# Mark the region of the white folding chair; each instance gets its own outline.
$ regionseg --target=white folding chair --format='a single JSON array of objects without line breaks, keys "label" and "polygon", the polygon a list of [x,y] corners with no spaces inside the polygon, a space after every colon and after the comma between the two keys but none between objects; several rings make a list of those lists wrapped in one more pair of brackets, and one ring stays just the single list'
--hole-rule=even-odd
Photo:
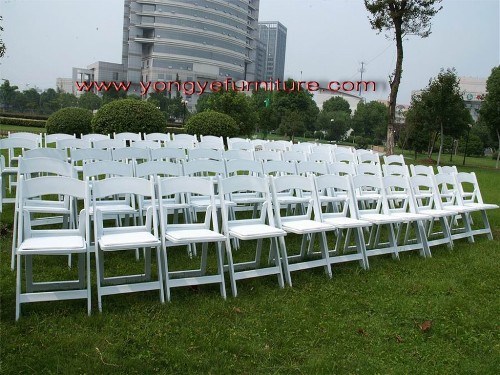
[{"label": "white folding chair", "polygon": [[300,151],[284,151],[282,154],[282,159],[285,161],[306,162],[307,158],[306,154]]},{"label": "white folding chair", "polygon": [[42,147],[43,145],[43,138],[42,133],[21,132],[10,132],[9,130],[8,134],[8,138],[24,139],[29,140],[30,140],[37,143],[37,147]]},{"label": "white folding chair", "polygon": [[170,133],[150,133],[148,134],[144,133],[143,136],[144,136],[144,140],[150,141],[154,141],[158,143],[162,146],[164,146],[166,142],[171,141],[171,137]]},{"label": "white folding chair", "polygon": [[382,167],[383,175],[385,176],[389,176],[393,175],[397,176],[410,177],[410,174],[408,166],[404,165],[392,164],[383,164]]},{"label": "white folding chair", "polygon": [[122,140],[126,142],[139,141],[143,140],[142,139],[142,137],[141,133],[135,133],[127,132],[117,133],[115,132],[113,136],[113,139]]},{"label": "white folding chair", "polygon": [[321,162],[330,163],[334,160],[332,160],[332,156],[330,152],[316,151],[307,155],[307,156],[308,161],[317,162]]},{"label": "white folding chair", "polygon": [[[223,233],[226,237],[226,251],[228,259],[228,265],[233,296],[237,297],[237,288],[236,281],[242,279],[272,275],[277,275],[280,287],[284,287],[283,271],[281,265],[281,256],[286,257],[286,250],[281,246],[278,238],[286,235],[285,231],[275,227],[273,209],[267,179],[253,176],[234,176],[223,179],[219,178],[219,198],[221,205]],[[231,206],[226,203],[233,193],[248,192],[260,193],[264,199],[259,217],[250,219],[230,215]],[[243,241],[256,240],[257,244],[254,261],[246,262],[234,262],[231,242],[233,238]],[[269,239],[271,243],[269,258],[269,264],[265,267],[260,267],[263,239]]]},{"label": "white folding chair", "polygon": [[189,149],[192,148],[196,148],[196,146],[198,142],[197,136],[196,135],[184,134],[172,134],[172,136],[173,140],[171,142],[167,142],[167,143],[166,147],[177,147],[173,145],[183,145],[183,148]]},{"label": "white folding chair", "polygon": [[454,165],[452,166],[437,166],[437,169],[438,173],[455,174],[459,173],[458,172],[458,170],[456,166]]},{"label": "white folding chair", "polygon": [[328,164],[330,174],[332,174],[340,176],[347,175],[352,176],[356,175],[356,167],[354,163],[347,163],[336,161]]},{"label": "white folding chair", "polygon": [[199,148],[205,148],[218,150],[223,151],[225,148],[223,137],[220,136],[220,137],[208,135],[205,136],[201,135],[200,138],[201,138],[197,146]]},{"label": "white folding chair", "polygon": [[126,147],[126,142],[125,140],[117,139],[105,139],[101,140],[93,141],[93,148],[96,149],[115,149],[122,148]]},{"label": "white folding chair", "polygon": [[91,143],[92,144],[97,141],[111,139],[110,135],[108,134],[106,135],[102,134],[93,133],[89,134],[81,134],[80,140],[81,139],[86,141],[90,141]]},{"label": "white folding chair", "polygon": [[153,140],[142,140],[140,141],[133,141],[130,143],[130,147],[136,148],[147,149],[157,149],[161,147],[162,147],[161,143]]},{"label": "white folding chair", "polygon": [[255,145],[253,144],[249,141],[241,141],[239,142],[234,142],[229,144],[228,146],[228,150],[240,150],[251,151],[255,151]]},{"label": "white folding chair", "polygon": [[55,147],[58,148],[58,143],[62,140],[76,139],[76,134],[71,134],[73,135],[61,133],[57,133],[55,134],[45,134],[45,141],[44,145],[46,148],[50,144],[55,143]]},{"label": "white folding chair", "polygon": [[411,164],[410,167],[410,172],[411,176],[421,175],[428,176],[430,176],[429,177],[434,175],[434,171],[432,166],[416,165]]},{"label": "white folding chair", "polygon": [[[366,253],[368,257],[370,256],[390,253],[394,258],[399,259],[398,249],[394,227],[395,223],[400,223],[400,219],[396,216],[390,215],[388,203],[385,197],[383,184],[381,176],[373,175],[355,175],[352,180],[354,191],[354,196],[359,214],[359,219],[371,222],[373,225],[370,232],[370,236]],[[387,232],[388,240],[385,244],[380,242],[381,228],[386,225],[388,230]]]},{"label": "white folding chair", "polygon": [[66,162],[67,160],[67,156],[66,151],[54,148],[35,148],[37,149],[25,150],[23,153],[23,159],[38,158],[48,158],[60,160]]},{"label": "white folding chair", "polygon": [[222,160],[222,151],[218,149],[206,148],[197,148],[195,149],[189,149],[187,150],[188,154],[188,159],[189,161],[194,160],[204,159],[217,160]]},{"label": "white folding chair", "polygon": [[157,160],[168,161],[180,163],[182,161],[186,161],[187,159],[186,149],[182,148],[176,148],[163,147],[156,149],[151,149],[151,161]]},{"label": "white folding chair", "polygon": [[[90,185],[94,218],[95,256],[96,260],[98,303],[99,311],[102,311],[102,297],[108,295],[156,290],[160,292],[160,301],[164,303],[164,288],[162,266],[162,258],[160,250],[161,242],[158,235],[158,229],[156,201],[156,197],[153,179],[149,180],[132,177],[115,177],[102,180],[94,181]],[[104,222],[106,212],[102,212],[101,200],[107,198],[120,195],[149,197],[153,205],[147,210],[145,224],[126,226],[106,226]],[[125,251],[135,251],[139,248],[145,248],[144,270],[141,274],[106,277],[104,267],[104,254],[112,252]],[[158,280],[151,281],[151,249],[156,249]]]},{"label": "white folding chair", "polygon": [[[9,189],[9,193],[12,193],[12,186],[16,185],[15,177],[18,173],[18,162],[24,151],[39,148],[39,143],[37,140],[13,137],[15,133],[8,138],[0,139],[0,151],[6,150],[6,154],[5,165],[2,169],[2,176],[3,174],[2,182],[5,184],[7,178]],[[4,189],[2,203],[14,203],[14,198],[7,198]],[[27,133],[32,135],[31,133]]]},{"label": "white folding chair", "polygon": [[145,162],[150,161],[151,158],[150,149],[146,148],[128,147],[124,147],[122,148],[117,148],[112,151],[112,160],[117,161],[126,162],[124,163],[132,164],[134,169],[135,169],[138,164]]},{"label": "white folding chair", "polygon": [[385,165],[396,165],[405,166],[406,164],[403,155],[397,154],[399,155],[394,154],[396,155],[391,155],[387,156],[385,155],[383,156],[383,160]]},{"label": "white folding chair", "polygon": [[102,161],[112,161],[111,149],[104,149],[84,148],[80,149],[76,148],[72,148],[70,151],[70,155],[71,163],[75,168],[78,172],[82,172],[85,164]]},{"label": "white folding chair", "polygon": [[255,161],[256,160],[264,162],[273,160],[277,161],[282,160],[282,153],[281,151],[269,150],[256,150],[254,154]]},{"label": "white folding chair", "polygon": [[253,151],[249,150],[237,149],[232,149],[223,152],[222,157],[225,160],[242,159],[251,160],[255,160]]},{"label": "white folding chair", "polygon": [[[279,193],[285,191],[293,190],[299,193],[297,194],[313,196],[314,194],[315,186],[311,176],[307,177],[294,175],[287,175],[289,176],[270,177],[272,195],[274,207],[276,208],[275,213],[276,227],[282,229],[288,233],[287,238],[289,234],[294,234],[302,236],[300,251],[298,254],[290,255],[290,246],[286,246],[285,237],[278,237],[281,243],[281,247],[287,250],[282,255],[282,260],[285,278],[288,284],[292,286],[291,276],[291,272],[318,267],[323,267],[327,275],[331,278],[332,274],[329,257],[326,239],[326,232],[333,231],[336,229],[331,225],[321,222],[320,216],[317,205],[313,204],[312,198],[308,205],[307,212],[297,207],[294,211],[280,210],[280,204],[278,198]],[[316,234],[319,236],[319,242],[320,246],[319,251],[314,251],[313,247]]]},{"label": "white folding chair", "polygon": [[356,168],[356,173],[359,175],[371,175],[382,176],[382,170],[380,164],[364,163],[360,164],[357,164],[355,168]]},{"label": "white folding chair", "polygon": [[[229,150],[233,149],[237,149],[232,146],[237,143],[251,142],[247,139],[242,138],[238,137],[232,137],[227,139],[228,148]],[[254,149],[253,143],[252,146]]]},{"label": "white folding chair", "polygon": [[[162,178],[158,179],[159,200],[174,199],[174,197],[181,196],[184,203],[191,195],[198,195],[209,198],[210,203],[206,208],[203,219],[198,223],[190,222],[188,216],[186,223],[179,223],[175,220],[168,220],[169,214],[168,207],[160,203],[160,218],[161,237],[163,252],[163,272],[165,280],[165,289],[167,301],[171,299],[171,288],[196,285],[213,284],[219,284],[221,296],[225,299],[226,295],[224,276],[224,265],[222,244],[227,238],[219,232],[213,181],[197,177],[183,177]],[[189,246],[202,243],[202,251],[199,269],[181,270],[174,270],[169,261],[173,255],[174,247],[181,246]],[[208,250],[208,243],[215,243],[217,274],[207,274]]]},{"label": "white folding chair", "polygon": [[483,225],[483,227],[479,229],[472,228],[472,234],[473,236],[485,234],[490,241],[493,237],[487,214],[487,210],[496,209],[500,207],[496,204],[492,204],[484,203],[479,187],[479,184],[476,176],[474,172],[467,173],[461,172],[455,175],[457,183],[459,199],[461,199],[462,204],[473,209],[481,214]]},{"label": "white folding chair", "polygon": [[[329,265],[351,261],[358,261],[362,268],[367,269],[369,268],[368,258],[366,254],[366,246],[364,237],[363,228],[368,228],[372,226],[371,222],[359,219],[358,211],[355,198],[350,175],[341,176],[337,175],[328,174],[314,177],[315,187],[313,198],[321,222],[331,225],[336,228],[335,246],[329,250]],[[354,234],[354,244],[351,246],[351,235]]]},{"label": "white folding chair", "polygon": [[[410,184],[408,177],[398,176],[387,176],[382,178],[385,196],[388,202],[388,212],[391,216],[395,216],[400,220],[397,225],[396,242],[398,245],[398,252],[416,250],[418,250],[420,255],[424,257],[430,257],[431,255],[424,227],[425,222],[433,220],[433,216],[423,214],[417,212],[416,203]],[[410,224],[415,228],[416,239],[409,239],[410,228]],[[406,223],[406,230],[403,242],[400,244],[399,238]]]},{"label": "white folding chair", "polygon": [[[20,316],[22,304],[34,302],[74,299],[87,299],[87,311],[90,316],[91,309],[90,258],[88,250],[89,226],[87,213],[88,203],[88,196],[84,182],[73,178],[57,176],[42,177],[25,180],[20,176],[18,197],[20,214],[18,220],[19,231],[17,240],[19,244],[16,251],[16,321]],[[30,211],[24,210],[32,198],[48,195],[61,195],[83,200],[85,209],[80,213],[77,227],[72,229],[41,229],[35,230],[31,228]],[[38,255],[51,256],[79,254],[78,281],[71,280],[52,282],[33,282],[33,256]],[[21,276],[24,269],[26,284],[26,292],[22,291],[22,281]],[[25,267],[21,264],[24,257]]]}]

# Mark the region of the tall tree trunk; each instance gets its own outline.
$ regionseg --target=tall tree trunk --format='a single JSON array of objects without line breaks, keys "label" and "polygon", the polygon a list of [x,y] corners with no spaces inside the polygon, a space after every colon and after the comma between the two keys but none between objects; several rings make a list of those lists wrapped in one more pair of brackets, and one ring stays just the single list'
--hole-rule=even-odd
[{"label": "tall tree trunk", "polygon": [[498,139],[499,145],[498,150],[497,148],[497,152],[496,169],[500,168],[499,167],[500,153],[500,131],[497,129],[496,131]]},{"label": "tall tree trunk", "polygon": [[438,156],[437,163],[438,167],[440,165],[440,161],[442,152],[444,139],[443,124],[441,123],[440,140],[440,146]]},{"label": "tall tree trunk", "polygon": [[389,100],[389,111],[386,144],[386,154],[391,156],[394,152],[394,128],[396,113],[397,96],[402,74],[403,52],[402,29],[402,21],[397,19],[394,20],[397,53],[396,68],[395,66],[394,76],[390,82],[390,88],[391,88]]},{"label": "tall tree trunk", "polygon": [[428,159],[431,159],[432,157],[433,150],[435,146],[436,141],[439,133],[435,132],[432,136],[432,139],[430,147],[428,151]]}]

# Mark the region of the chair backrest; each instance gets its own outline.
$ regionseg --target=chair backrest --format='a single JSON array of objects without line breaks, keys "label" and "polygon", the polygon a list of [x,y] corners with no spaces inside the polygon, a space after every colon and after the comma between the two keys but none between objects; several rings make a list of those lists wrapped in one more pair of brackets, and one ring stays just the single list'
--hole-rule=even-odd
[{"label": "chair backrest", "polygon": [[356,167],[354,163],[346,163],[337,161],[328,164],[329,170],[330,173],[336,175],[342,176],[344,175],[348,175],[352,176],[356,175]]},{"label": "chair backrest", "polygon": [[171,148],[190,149],[192,149],[196,147],[197,141],[196,141],[192,139],[178,139],[174,137],[174,140],[166,142],[164,147]]},{"label": "chair backrest", "polygon": [[9,130],[8,134],[8,138],[13,138],[30,140],[37,143],[37,147],[42,147],[42,142],[43,136],[42,138],[42,133],[19,132],[12,132],[12,134]]},{"label": "chair backrest", "polygon": [[101,140],[93,141],[93,148],[98,149],[114,149],[126,147],[126,142],[125,140],[117,139],[103,139],[105,140]]},{"label": "chair backrest", "polygon": [[150,133],[148,134],[144,133],[144,140],[151,141],[160,142],[158,143],[163,144],[167,142],[172,140],[171,138],[171,134],[169,133]]},{"label": "chair backrest", "polygon": [[382,166],[383,174],[384,176],[388,176],[392,175],[408,177],[410,176],[410,173],[407,165],[395,164],[383,164]]},{"label": "chair backrest", "polygon": [[118,176],[123,177],[133,177],[134,173],[132,164],[127,164],[122,162],[114,161],[97,161],[99,162],[88,163],[83,165],[83,173],[84,179],[97,177],[102,176],[106,177],[106,178]]},{"label": "chair backrest", "polygon": [[224,151],[222,156],[224,160],[241,159],[251,160],[255,160],[253,151],[249,150],[232,149],[230,150]]},{"label": "chair backrest", "polygon": [[173,134],[173,140],[179,140],[177,141],[187,140],[195,142],[198,142],[197,136],[196,135],[186,134]]},{"label": "chair backrest", "polygon": [[263,162],[263,166],[264,174],[269,175],[277,176],[290,174],[294,175],[297,174],[296,163],[292,162],[287,162],[280,160],[271,160]]},{"label": "chair backrest", "polygon": [[365,152],[367,153],[363,153],[357,154],[358,163],[361,164],[368,164],[366,163],[380,165],[380,160],[378,154],[369,152]]},{"label": "chair backrest", "polygon": [[266,149],[262,150],[256,150],[254,154],[255,161],[256,160],[263,161],[263,162],[271,160],[282,160],[282,154],[280,151],[268,150],[264,150]]},{"label": "chair backrest", "polygon": [[387,156],[385,155],[383,156],[383,160],[385,165],[394,165],[392,164],[401,165],[405,165],[405,161],[403,155],[399,154],[391,155]]},{"label": "chair backrest", "polygon": [[416,206],[421,209],[442,209],[442,204],[438,192],[437,188],[433,180],[433,176],[418,174],[410,177],[410,183],[415,198]]},{"label": "chair backrest", "polygon": [[69,163],[65,161],[57,159],[52,158],[40,157],[34,158],[22,158],[20,161],[18,171],[18,175],[23,175],[25,179],[30,178],[32,174],[47,174],[63,176],[77,178],[77,174],[75,168]]},{"label": "chair backrest", "polygon": [[143,140],[139,141],[132,141],[130,145],[130,147],[140,148],[147,149],[156,149],[162,147],[162,146],[161,142],[156,141],[152,140]]},{"label": "chair backrest", "polygon": [[91,162],[102,161],[108,160],[108,161],[112,160],[111,150],[107,149],[96,149],[91,148],[87,149],[70,149],[70,156],[72,164],[75,165],[79,162],[83,162],[83,164]]},{"label": "chair backrest", "polygon": [[226,174],[229,178],[229,176],[245,174],[246,175],[258,176],[262,177],[264,175],[262,163],[258,161],[253,160],[241,159],[233,159],[231,160],[226,160]]},{"label": "chair backrest", "polygon": [[410,167],[411,176],[421,175],[428,176],[433,176],[434,174],[434,170],[432,166],[419,165],[415,165],[411,164]]},{"label": "chair backrest", "polygon": [[201,139],[197,146],[200,148],[206,148],[218,150],[223,150],[225,149],[223,137],[220,136],[220,137],[208,135],[205,136],[201,135]]},{"label": "chair backrest", "polygon": [[184,174],[187,176],[210,177],[220,176],[224,177],[226,172],[224,160],[216,160],[200,159],[198,160],[193,160],[185,162],[183,166],[184,168]]},{"label": "chair backrest", "polygon": [[228,149],[231,150],[241,150],[254,151],[256,146],[249,141],[241,141],[239,142],[233,142]]},{"label": "chair backrest", "polygon": [[352,180],[355,200],[358,202],[357,206],[358,212],[388,214],[388,205],[385,194],[381,176],[377,175],[357,175],[352,177]]},{"label": "chair backrest", "polygon": [[117,133],[115,132],[113,136],[113,139],[115,139],[127,141],[141,141],[142,139],[141,133],[135,133],[127,132]]},{"label": "chair backrest", "polygon": [[265,144],[269,142],[268,140],[256,139],[251,139],[250,141],[254,147],[256,151],[259,150],[263,150],[264,148],[264,144]]},{"label": "chair backrest", "polygon": [[6,138],[0,139],[0,150],[5,149],[14,152],[16,149],[19,154],[20,153],[25,150],[35,149],[39,147],[37,142],[33,140],[22,138],[8,137],[10,138]]},{"label": "chair backrest", "polygon": [[138,164],[135,169],[135,176],[137,177],[144,178],[150,176],[176,177],[184,175],[182,163],[177,163],[166,161],[155,160]]},{"label": "chair backrest", "polygon": [[233,145],[237,143],[241,143],[248,142],[250,141],[247,139],[237,137],[227,138],[228,149],[234,149]]},{"label": "chair backrest", "polygon": [[185,161],[187,158],[186,149],[182,148],[176,148],[162,147],[157,149],[151,149],[151,160],[163,160],[167,161],[178,162]]},{"label": "chair backrest", "polygon": [[106,135],[94,133],[89,133],[91,134],[81,134],[81,137],[79,137],[83,140],[86,140],[91,142],[95,142],[96,141],[110,139],[110,135],[108,134]]},{"label": "chair backrest", "polygon": [[314,144],[312,143],[304,142],[302,143],[292,144],[290,148],[290,151],[297,151],[303,153],[307,155],[311,153],[312,151],[312,147]]},{"label": "chair backrest", "polygon": [[322,162],[303,161],[298,163],[297,164],[297,173],[300,175],[304,175],[304,176],[309,174],[320,175],[327,174],[329,173],[328,168],[326,163]]},{"label": "chair backrest", "polygon": [[[317,211],[322,220],[335,217],[350,217],[358,220],[358,211],[355,202],[354,193],[352,183],[352,177],[349,175],[339,176],[341,175],[326,174],[328,175],[314,176],[314,182],[315,186],[314,195],[314,203],[317,208],[316,213]],[[328,209],[330,203],[334,203],[336,209],[334,210]]]},{"label": "chair backrest", "polygon": [[292,143],[287,141],[273,141],[263,144],[263,150],[274,151],[282,151],[280,152],[288,151],[290,150]]},{"label": "chair backrest", "polygon": [[475,203],[484,204],[483,200],[482,195],[480,191],[479,184],[476,176],[474,172],[467,173],[465,172],[460,172],[455,175],[459,192],[462,198],[462,203]]},{"label": "chair backrest", "polygon": [[373,175],[382,176],[382,171],[380,165],[381,164],[364,163],[356,165],[356,170],[357,174],[366,175]]},{"label": "chair backrest", "polygon": [[438,173],[434,175],[434,180],[441,202],[442,206],[455,205],[463,205],[462,197],[459,191],[458,184],[454,174],[444,173]]},{"label": "chair backrest", "polygon": [[458,170],[456,166],[454,165],[452,166],[437,166],[438,173],[456,174],[458,173]]},{"label": "chair backrest", "polygon": [[210,159],[213,160],[222,160],[222,152],[220,149],[206,148],[197,148],[195,149],[189,149],[187,150],[188,154],[188,160]]},{"label": "chair backrest", "polygon": [[23,159],[36,158],[50,158],[65,161],[67,160],[67,154],[65,150],[63,150],[52,148],[35,148],[37,149],[25,150],[23,153]]},{"label": "chair backrest", "polygon": [[46,148],[49,144],[54,143],[56,144],[56,148],[60,148],[58,146],[58,142],[64,140],[72,139],[76,139],[76,135],[74,133],[73,135],[61,133],[58,133],[54,134],[45,134],[45,146]]},{"label": "chair backrest", "polygon": [[148,161],[151,159],[150,150],[146,148],[126,147],[118,148],[112,150],[112,160],[118,161],[138,163],[141,162]]},{"label": "chair backrest", "polygon": [[[342,152],[336,152],[333,157],[334,161],[338,162],[349,163],[357,164],[357,160],[355,155],[352,153],[348,151],[344,151]],[[339,151],[340,148],[335,149]]]},{"label": "chair backrest", "polygon": [[282,159],[285,161],[293,161],[300,162],[308,160],[306,154],[300,151],[284,151],[282,154]]},{"label": "chair backrest", "polygon": [[416,213],[416,203],[409,179],[407,176],[402,176],[390,175],[382,178],[384,188],[385,196],[388,202],[388,213],[407,212]]},{"label": "chair backrest", "polygon": [[56,148],[65,150],[70,149],[87,149],[92,147],[91,141],[82,139],[74,138],[70,139],[63,139],[56,142]]},{"label": "chair backrest", "polygon": [[317,162],[321,162],[330,163],[334,160],[332,160],[332,156],[330,152],[319,151],[315,151],[307,155],[307,159],[308,161]]}]

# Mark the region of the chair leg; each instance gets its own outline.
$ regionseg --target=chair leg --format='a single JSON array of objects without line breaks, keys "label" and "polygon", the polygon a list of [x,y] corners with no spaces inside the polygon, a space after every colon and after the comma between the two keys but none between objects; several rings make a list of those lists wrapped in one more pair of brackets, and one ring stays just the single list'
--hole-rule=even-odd
[{"label": "chair leg", "polygon": [[11,260],[11,270],[14,270],[15,266],[16,258],[15,260],[16,255],[17,241],[17,230],[18,230],[17,226],[18,216],[18,212],[17,207],[14,212],[13,231],[12,249]]},{"label": "chair leg", "polygon": [[158,274],[159,290],[160,296],[160,300],[162,304],[165,302],[164,288],[162,270],[160,249],[161,248],[157,247],[155,248],[157,259]]},{"label": "chair leg", "polygon": [[332,271],[329,257],[329,253],[327,244],[326,233],[322,231],[319,235],[320,249],[321,249],[322,257],[325,261],[325,271],[329,278],[332,278]]},{"label": "chair leg", "polygon": [[[285,238],[281,237],[280,236],[279,241],[280,249],[282,253],[281,256],[281,261],[283,268],[286,281],[289,286],[292,287],[291,274],[289,268],[288,258],[286,248]],[[305,237],[307,236],[303,236],[303,240]],[[302,249],[301,252],[302,254]]]},{"label": "chair leg", "polygon": [[484,226],[484,227],[487,231],[486,235],[487,235],[488,240],[493,240],[493,237],[491,229],[489,222],[489,219],[488,219],[486,210],[482,210],[481,213]]},{"label": "chair leg", "polygon": [[90,268],[91,268],[90,256],[90,252],[87,248],[86,257],[86,263],[87,291],[87,302],[88,316],[92,315],[91,314],[91,272]]},{"label": "chair leg", "polygon": [[234,272],[234,265],[231,248],[230,244],[230,240],[226,240],[225,243],[227,259],[228,259],[228,266],[230,278],[230,280],[233,298],[237,296],[237,289]]},{"label": "chair leg", "polygon": [[101,284],[104,278],[104,276],[102,272],[103,271],[101,263],[101,258],[99,246],[96,240],[95,247],[95,252],[96,274],[97,293],[98,301],[98,306],[99,312],[102,312],[102,301],[101,288]]},{"label": "chair leg", "polygon": [[218,272],[221,278],[220,286],[220,290],[221,296],[225,299],[227,298],[225,285],[224,274],[223,252],[221,242],[217,242],[216,246],[217,264]]},{"label": "chair leg", "polygon": [[21,307],[20,297],[21,291],[21,255],[17,254],[16,259],[17,264],[16,275],[16,305],[15,320],[18,321],[20,317]]}]

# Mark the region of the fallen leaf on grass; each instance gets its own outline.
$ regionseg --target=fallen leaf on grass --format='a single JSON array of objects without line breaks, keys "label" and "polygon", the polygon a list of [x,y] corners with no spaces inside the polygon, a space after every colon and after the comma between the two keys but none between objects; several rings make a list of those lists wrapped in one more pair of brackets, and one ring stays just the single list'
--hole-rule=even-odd
[{"label": "fallen leaf on grass", "polygon": [[358,328],[357,332],[359,335],[368,336],[367,332],[362,328]]},{"label": "fallen leaf on grass", "polygon": [[235,307],[234,306],[233,311],[239,314],[243,313],[242,312],[242,311],[239,307]]},{"label": "fallen leaf on grass", "polygon": [[402,343],[404,342],[403,338],[399,335],[396,335],[395,338],[398,343]]},{"label": "fallen leaf on grass", "polygon": [[419,323],[419,327],[422,332],[425,332],[429,331],[432,325],[432,321],[431,320],[427,320],[420,324]]}]

